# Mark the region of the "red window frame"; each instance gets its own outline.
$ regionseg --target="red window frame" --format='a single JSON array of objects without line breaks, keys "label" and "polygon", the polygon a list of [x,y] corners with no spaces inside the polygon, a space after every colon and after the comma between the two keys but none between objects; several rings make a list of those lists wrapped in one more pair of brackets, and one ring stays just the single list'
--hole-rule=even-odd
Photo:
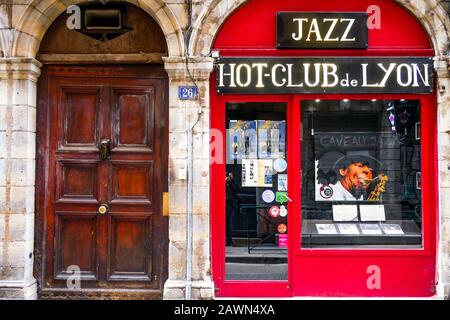
[{"label": "red window frame", "polygon": [[[436,260],[438,232],[437,110],[436,88],[432,94],[419,95],[411,94],[338,94],[278,95],[221,95],[216,92],[216,73],[210,76],[210,127],[221,132],[223,137],[222,146],[225,151],[226,136],[225,125],[226,117],[225,102],[287,102],[287,148],[289,196],[293,201],[289,204],[288,229],[288,281],[225,281],[225,184],[223,179],[225,171],[225,155],[222,163],[210,163],[210,216],[212,271],[217,296],[224,297],[356,296],[402,296],[421,297],[434,295],[436,280]],[[322,249],[301,248],[301,185],[300,180],[301,160],[300,130],[301,112],[300,100],[331,100],[349,99],[354,100],[387,99],[392,100],[401,99],[420,100],[421,105],[422,201],[422,248],[344,249]],[[349,0],[344,4],[333,1],[319,0],[314,2],[293,0],[273,1],[251,0],[228,19],[217,36],[214,47],[223,57],[320,56],[340,57],[345,56],[435,56],[428,39],[422,34],[404,32],[413,28],[417,29],[416,21],[398,4],[383,0]],[[373,31],[370,35],[368,50],[275,50],[274,28],[276,11],[358,11],[372,4],[379,5],[384,12],[390,33],[386,35]],[[369,275],[366,268],[374,264],[381,268],[381,289],[369,290],[366,284]],[[254,30],[247,27],[248,21],[257,21],[259,27]],[[397,33],[392,28],[401,24],[404,30]],[[253,12],[261,13],[261,17],[255,18]]]},{"label": "red window frame", "polygon": [[[219,130],[223,136],[223,150],[225,150],[226,136],[225,123],[226,119],[225,106],[227,102],[286,102],[288,130],[287,138],[288,182],[289,197],[293,200],[289,205],[288,223],[289,227],[288,273],[289,281],[225,281],[225,184],[223,178],[225,171],[225,157],[222,164],[212,163],[210,167],[211,177],[211,239],[212,271],[218,296],[235,296],[258,297],[277,296],[281,297],[296,296],[429,296],[434,294],[434,288],[437,227],[437,206],[438,202],[437,183],[437,147],[436,106],[435,95],[391,95],[387,94],[365,95],[223,95],[211,94],[211,115],[210,120],[211,128]],[[383,99],[394,100],[401,99],[420,100],[421,107],[422,197],[422,220],[423,248],[399,249],[386,247],[382,249],[319,249],[301,248],[301,184],[300,180],[301,160],[300,127],[301,100],[339,100],[343,99],[358,100]],[[365,265],[372,264],[380,266],[381,270],[399,270],[387,273],[383,280],[386,285],[386,289],[374,290],[365,290],[361,284],[367,279],[368,274],[361,271]],[[362,267],[353,275],[348,270],[351,263]],[[211,77],[211,92],[215,92],[215,77]],[[321,266],[333,266],[333,270],[326,272]],[[422,280],[429,279],[429,282],[422,283],[416,279]],[[402,267],[401,259],[408,267]],[[396,283],[411,284],[396,286]],[[339,286],[339,282],[347,285]],[[329,277],[341,280],[335,281]]]}]

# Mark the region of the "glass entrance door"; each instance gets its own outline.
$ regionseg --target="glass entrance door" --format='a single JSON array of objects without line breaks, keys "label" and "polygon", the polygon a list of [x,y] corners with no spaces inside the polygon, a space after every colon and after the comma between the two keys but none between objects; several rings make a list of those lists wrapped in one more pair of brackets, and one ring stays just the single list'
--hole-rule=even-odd
[{"label": "glass entrance door", "polygon": [[302,137],[301,142],[302,158],[302,232],[301,243],[303,248],[422,248],[422,210],[420,116],[421,108],[419,100],[351,100],[302,100],[301,105]]},{"label": "glass entrance door", "polygon": [[[435,107],[431,99],[418,96],[402,99],[397,96],[380,99],[367,98],[343,99],[322,96],[321,100],[309,97],[295,96],[222,96],[213,102],[222,108],[211,117],[212,128],[218,128],[223,139],[223,163],[211,165],[211,181],[213,274],[218,296],[241,297],[332,296],[373,296],[430,295],[430,288],[422,279],[434,279],[433,239],[432,235],[435,203],[433,182],[435,169],[434,119]],[[380,289],[370,281],[373,272],[380,273],[382,281]],[[422,273],[422,278],[410,277],[414,273]],[[407,289],[401,284],[406,282],[411,284]]]},{"label": "glass entrance door", "polygon": [[287,160],[287,145],[286,141],[287,129],[286,117],[287,104],[283,102],[226,102],[226,163],[225,182],[226,212],[224,224],[226,228],[225,255],[225,280],[260,281],[288,281],[288,220],[287,216],[288,208],[287,183],[288,179]]}]

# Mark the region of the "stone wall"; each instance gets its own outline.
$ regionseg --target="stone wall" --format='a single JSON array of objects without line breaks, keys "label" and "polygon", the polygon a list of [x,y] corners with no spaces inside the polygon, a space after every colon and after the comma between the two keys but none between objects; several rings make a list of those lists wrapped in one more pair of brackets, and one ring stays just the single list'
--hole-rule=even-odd
[{"label": "stone wall", "polygon": [[[33,257],[34,218],[35,131],[36,121],[36,84],[40,71],[40,63],[35,60],[40,42],[51,23],[70,5],[82,2],[81,0],[0,0],[0,298],[36,298],[36,283],[33,277]],[[186,267],[186,229],[187,181],[178,178],[179,169],[187,169],[187,131],[199,117],[199,121],[194,130],[194,230],[193,297],[206,299],[214,297],[214,290],[210,275],[209,220],[209,75],[212,70],[212,60],[206,57],[209,53],[215,36],[225,19],[248,0],[193,0],[192,33],[187,48],[190,59],[190,69],[200,88],[200,101],[185,102],[177,99],[177,89],[180,84],[193,85],[186,72],[184,60],[185,40],[183,33],[188,24],[187,3],[183,0],[126,0],[140,7],[153,17],[160,26],[166,38],[169,54],[165,61],[165,66],[170,78],[169,131],[169,170],[170,212],[169,279],[165,286],[165,298],[184,298]],[[440,0],[395,0],[414,14],[422,23],[431,36],[436,53],[436,65],[439,77],[440,92],[438,96],[440,203],[440,234],[438,288],[440,297],[449,294],[450,278],[450,169],[450,84],[447,67],[447,59],[450,22]]]},{"label": "stone wall", "polygon": [[34,205],[35,163],[36,101],[36,82],[40,72],[40,63],[33,59],[25,58],[7,58],[0,66],[0,200],[0,297],[11,298],[36,298],[36,282],[33,277]]}]

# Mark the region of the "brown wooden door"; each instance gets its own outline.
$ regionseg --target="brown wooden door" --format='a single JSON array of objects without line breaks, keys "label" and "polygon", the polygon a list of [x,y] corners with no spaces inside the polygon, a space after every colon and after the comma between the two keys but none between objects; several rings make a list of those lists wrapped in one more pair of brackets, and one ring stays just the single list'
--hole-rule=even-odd
[{"label": "brown wooden door", "polygon": [[[102,298],[161,298],[164,282],[167,277],[168,233],[167,218],[162,216],[162,194],[167,184],[168,110],[166,105],[167,83],[165,73],[161,66],[51,66],[45,68],[39,87],[38,125],[37,222],[37,233],[43,236],[37,242],[38,278],[40,282],[40,290],[42,298],[63,297]],[[72,289],[76,283],[73,273],[78,267],[80,271],[81,290]],[[101,159],[101,141],[107,141],[108,154],[106,159]],[[99,213],[100,205],[104,205],[109,209],[103,214]]]}]

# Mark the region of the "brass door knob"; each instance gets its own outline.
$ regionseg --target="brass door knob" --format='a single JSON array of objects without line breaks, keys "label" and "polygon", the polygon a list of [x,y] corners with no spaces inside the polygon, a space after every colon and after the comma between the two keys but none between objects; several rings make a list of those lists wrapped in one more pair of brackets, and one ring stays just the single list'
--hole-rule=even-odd
[{"label": "brass door knob", "polygon": [[99,214],[101,214],[102,215],[107,213],[109,208],[107,204],[103,204],[99,206],[98,210]]}]

